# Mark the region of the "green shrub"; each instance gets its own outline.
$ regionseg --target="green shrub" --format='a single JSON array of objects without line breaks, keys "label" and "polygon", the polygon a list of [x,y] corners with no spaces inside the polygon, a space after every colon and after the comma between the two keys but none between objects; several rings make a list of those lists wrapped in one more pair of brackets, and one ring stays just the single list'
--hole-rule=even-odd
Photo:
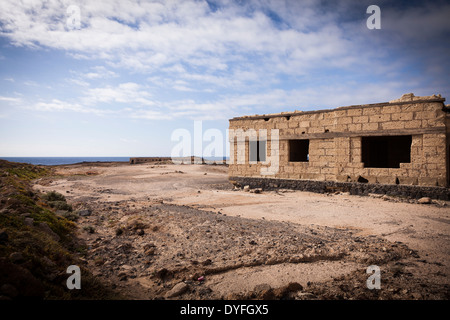
[{"label": "green shrub", "polygon": [[64,210],[62,213],[56,213],[58,214],[66,219],[74,222],[78,220],[79,216],[75,213],[73,212],[69,212]]},{"label": "green shrub", "polygon": [[64,210],[71,211],[73,210],[72,206],[64,201],[48,201],[49,206],[57,210]]},{"label": "green shrub", "polygon": [[90,226],[84,226],[83,229],[84,230],[87,232],[93,234],[91,233],[95,233],[95,228],[93,226],[89,225]]},{"label": "green shrub", "polygon": [[66,200],[65,196],[55,191],[50,191],[52,192],[48,192],[42,197],[47,201],[61,201],[66,202]]}]

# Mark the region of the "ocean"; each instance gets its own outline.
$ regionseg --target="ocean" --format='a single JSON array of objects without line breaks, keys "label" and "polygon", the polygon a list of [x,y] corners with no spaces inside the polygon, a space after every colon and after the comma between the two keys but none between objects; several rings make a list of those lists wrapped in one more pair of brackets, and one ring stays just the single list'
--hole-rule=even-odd
[{"label": "ocean", "polygon": [[27,163],[35,165],[59,165],[72,164],[86,162],[129,162],[129,157],[0,157],[0,159],[6,160],[12,162]]}]

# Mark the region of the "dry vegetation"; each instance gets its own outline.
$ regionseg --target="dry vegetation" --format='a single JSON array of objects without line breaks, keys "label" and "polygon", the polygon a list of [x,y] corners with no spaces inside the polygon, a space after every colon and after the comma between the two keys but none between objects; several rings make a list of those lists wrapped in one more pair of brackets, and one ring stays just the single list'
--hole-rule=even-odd
[{"label": "dry vegetation", "polygon": [[52,169],[24,164],[10,163],[0,159],[0,298],[5,299],[19,299],[27,297],[34,297],[44,299],[89,299],[119,297],[106,289],[91,275],[89,270],[83,268],[82,291],[73,291],[67,290],[66,281],[69,276],[66,272],[68,265],[80,265],[79,253],[86,252],[86,245],[76,238],[77,225],[72,221],[56,213],[59,212],[69,213],[73,210],[63,195],[53,192],[42,194],[33,191],[30,185],[31,180],[52,174]]},{"label": "dry vegetation", "polygon": [[[215,201],[226,199],[230,193],[235,202],[248,202],[249,197],[281,197],[286,205],[292,205],[291,194],[252,194],[242,191],[234,191],[220,167],[210,166],[205,169],[158,165],[134,167],[119,165],[84,165],[50,168],[2,162],[0,169],[0,296],[5,299],[18,299],[29,296],[47,299],[326,299],[448,299],[450,290],[446,280],[445,265],[438,266],[401,241],[390,241],[381,236],[364,234],[349,227],[331,227],[315,224],[242,217],[225,213],[212,206]],[[367,279],[366,267],[375,264],[382,268],[383,290],[368,290],[365,284]],[[67,267],[74,264],[82,267],[82,290],[68,290],[66,286]],[[222,211],[233,212],[232,203],[227,211],[223,202]]]}]

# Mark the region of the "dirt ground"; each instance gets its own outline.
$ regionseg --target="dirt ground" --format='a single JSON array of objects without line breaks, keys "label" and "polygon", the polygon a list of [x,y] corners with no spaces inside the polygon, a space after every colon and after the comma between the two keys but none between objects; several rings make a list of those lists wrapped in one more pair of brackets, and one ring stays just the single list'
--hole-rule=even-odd
[{"label": "dirt ground", "polygon": [[[63,194],[77,211],[80,237],[89,245],[84,260],[87,266],[105,282],[131,299],[427,299],[449,299],[450,295],[450,203],[436,200],[429,204],[378,196],[352,196],[348,194],[323,194],[286,190],[255,192],[235,189],[228,181],[227,167],[222,165],[126,164],[97,164],[57,166],[57,176],[36,181],[34,187],[43,192],[54,190]],[[370,265],[377,265],[381,270],[380,289],[368,289],[367,281],[370,276],[366,271]]]}]

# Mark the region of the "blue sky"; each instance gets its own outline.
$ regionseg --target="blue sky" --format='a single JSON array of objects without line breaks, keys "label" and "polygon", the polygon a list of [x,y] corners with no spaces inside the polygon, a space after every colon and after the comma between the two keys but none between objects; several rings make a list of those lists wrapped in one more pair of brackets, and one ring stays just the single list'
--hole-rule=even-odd
[{"label": "blue sky", "polygon": [[[409,92],[419,95],[439,94],[450,99],[450,63],[447,57],[450,47],[450,5],[443,1],[284,1],[279,0],[219,1],[130,1],[121,0],[99,1],[70,0],[64,1],[33,1],[1,0],[0,6],[0,156],[168,156],[176,143],[170,137],[176,129],[183,128],[193,132],[194,121],[202,121],[203,129],[216,128],[225,134],[230,117],[298,110],[315,110],[350,105],[389,101]],[[366,9],[373,3],[381,8],[381,29],[368,30]]]}]

